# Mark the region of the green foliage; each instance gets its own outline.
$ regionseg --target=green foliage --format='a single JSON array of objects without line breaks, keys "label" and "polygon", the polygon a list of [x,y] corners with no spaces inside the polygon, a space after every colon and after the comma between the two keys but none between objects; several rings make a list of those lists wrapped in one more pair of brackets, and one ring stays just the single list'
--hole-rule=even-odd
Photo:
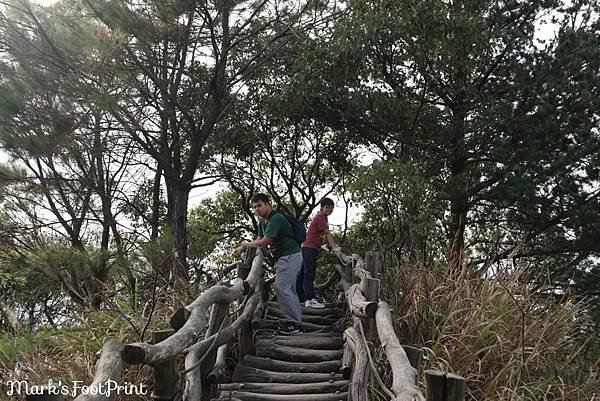
[{"label": "green foliage", "polygon": [[243,238],[253,237],[252,225],[247,222],[247,216],[245,216],[241,198],[234,191],[222,191],[214,198],[206,198],[197,206],[190,211],[188,219],[188,229],[190,240],[189,256],[194,259],[201,260],[213,255],[213,258],[219,254],[229,256],[233,248],[241,242]]},{"label": "green foliage", "polygon": [[[371,247],[382,250],[393,250],[394,256],[419,254],[421,259],[431,259],[441,247],[439,235],[439,220],[444,208],[435,187],[429,181],[422,167],[413,162],[403,162],[397,159],[390,160],[375,160],[370,165],[357,168],[356,173],[357,178],[349,188],[353,195],[353,200],[364,209],[358,226],[352,227],[354,240],[359,247],[367,245],[364,240],[372,242]],[[429,254],[424,254],[424,249],[429,249]],[[405,261],[400,257],[398,263]],[[362,234],[355,231],[362,230]]]}]

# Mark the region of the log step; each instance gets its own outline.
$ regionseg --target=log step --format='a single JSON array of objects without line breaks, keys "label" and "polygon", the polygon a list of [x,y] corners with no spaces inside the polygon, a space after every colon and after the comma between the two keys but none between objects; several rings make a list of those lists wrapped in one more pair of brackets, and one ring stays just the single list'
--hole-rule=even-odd
[{"label": "log step", "polygon": [[277,336],[258,336],[256,339],[256,346],[268,348],[272,345],[282,345],[290,347],[295,347],[304,349],[323,350],[339,350],[343,348],[343,339],[340,337],[317,337],[299,336],[295,337]]},{"label": "log step", "polygon": [[243,358],[243,363],[249,367],[261,369],[276,372],[303,373],[338,373],[341,368],[341,361],[337,360],[331,361],[307,363],[305,362],[294,362],[274,360],[269,358],[263,358],[252,355],[248,355]]},{"label": "log step", "polygon": [[[278,330],[278,320],[266,318],[261,321],[255,321],[256,325],[254,325],[254,329],[263,329]],[[319,331],[328,332],[332,332],[336,330],[334,327],[325,325],[320,325],[304,322],[303,327],[304,332],[310,332]]]},{"label": "log step", "polygon": [[289,346],[273,344],[267,347],[256,348],[256,356],[284,361],[297,362],[320,362],[334,360],[341,360],[343,354],[343,350],[328,350],[310,349],[290,347]]},{"label": "log step", "polygon": [[240,400],[243,401],[340,401],[348,399],[348,392],[342,392],[330,394],[277,394],[255,393],[236,391],[229,392],[223,397],[213,400],[218,401]]},{"label": "log step", "polygon": [[[313,308],[309,308],[302,306],[301,309],[303,315],[322,316],[338,318],[342,317],[344,314],[344,308],[347,304],[325,304],[327,308],[319,309]],[[268,307],[278,310],[280,310],[278,303],[272,302],[268,302]],[[339,305],[337,306],[332,306],[333,305]]]},{"label": "log step", "polygon": [[347,391],[349,383],[346,379],[341,381],[308,383],[299,384],[277,383],[231,383],[221,384],[219,387],[222,396],[228,394],[228,391],[239,391],[256,393],[279,394],[311,394],[330,393],[343,392]]},{"label": "log step", "polygon": [[306,373],[284,372],[279,372],[262,369],[259,369],[248,366],[244,363],[238,363],[233,375],[232,381],[242,383],[248,382],[261,383],[290,383],[295,384],[324,382],[332,380],[333,381],[342,381],[343,379],[342,374],[326,373]]},{"label": "log step", "polygon": [[[330,325],[334,324],[339,321],[339,318],[331,317],[316,315],[302,315],[302,321],[308,323],[323,325]],[[268,306],[267,311],[267,316],[270,316],[274,318],[283,318],[283,314],[277,309]]]}]

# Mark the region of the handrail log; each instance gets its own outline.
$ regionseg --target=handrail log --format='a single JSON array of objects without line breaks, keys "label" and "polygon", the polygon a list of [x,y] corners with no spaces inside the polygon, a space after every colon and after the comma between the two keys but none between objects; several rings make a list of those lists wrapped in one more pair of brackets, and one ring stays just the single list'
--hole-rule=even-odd
[{"label": "handrail log", "polygon": [[396,397],[393,401],[426,401],[417,384],[418,380],[417,371],[412,367],[408,358],[395,333],[388,303],[381,301],[377,310],[375,318],[379,337],[391,367],[393,379],[391,388]]},{"label": "handrail log", "polygon": [[262,248],[256,248],[256,252],[251,265],[251,269],[248,275],[245,280],[249,284],[250,288],[251,293],[257,286],[259,281],[262,280],[264,273],[263,263],[264,259],[264,253]]},{"label": "handrail log", "polygon": [[354,327],[351,327],[345,330],[344,335],[345,340],[350,346],[354,355],[354,364],[349,392],[353,401],[367,401],[368,399],[367,391],[369,374],[370,370],[368,354],[369,350],[365,348],[363,341],[360,340],[360,336]]},{"label": "handrail log", "polygon": [[351,376],[354,357],[352,348],[348,342],[344,342],[343,353],[342,361],[340,371],[344,379],[348,380]]},{"label": "handrail log", "polygon": [[364,318],[374,318],[377,310],[378,306],[377,302],[371,302],[366,300],[360,289],[360,284],[355,284],[350,286],[346,292],[346,298],[350,309],[353,315]]},{"label": "handrail log", "polygon": [[227,348],[227,344],[223,344],[218,348],[214,366],[212,370],[207,377],[207,384],[213,385],[218,382],[223,370],[226,366]]},{"label": "handrail log", "polygon": [[220,285],[214,286],[208,289],[204,292],[192,303],[193,307],[190,311],[190,316],[182,327],[175,333],[167,339],[155,345],[142,342],[129,344],[125,346],[121,354],[124,360],[131,364],[138,364],[143,363],[151,365],[162,362],[180,353],[196,341],[202,330],[207,325],[206,313],[207,309],[214,303],[229,303],[240,298],[243,294],[244,288],[242,280],[237,280],[233,287],[228,287]]},{"label": "handrail log", "polygon": [[[90,389],[99,388],[102,384],[106,389],[106,383],[110,381],[115,381],[120,377],[123,367],[123,361],[120,355],[123,345],[119,342],[113,339],[109,339],[103,346],[101,352],[100,357],[96,365],[96,370],[93,381],[90,385]],[[74,401],[111,401],[115,399],[116,395],[116,391],[110,392],[102,392],[102,394],[82,394],[76,397]]]},{"label": "handrail log", "polygon": [[375,278],[372,275],[372,273],[362,268],[355,268],[353,272],[354,276],[355,277],[362,281],[362,280]]},{"label": "handrail log", "polygon": [[[183,327],[189,318],[193,309],[198,306],[198,302],[203,302],[205,301],[201,298],[204,293],[203,293],[191,303],[189,305],[179,308],[172,316],[169,323],[174,330],[178,330]],[[250,291],[250,284],[245,282],[241,278],[236,278],[232,285],[222,283],[209,288],[205,292],[211,289],[216,287],[221,288],[226,288],[237,287],[241,286],[242,290],[242,295],[247,295]]]},{"label": "handrail log", "polygon": [[241,327],[246,322],[250,320],[259,300],[262,295],[257,290],[249,299],[241,315],[230,325],[224,328],[220,331],[205,339],[188,347],[183,351],[186,353],[185,362],[186,375],[185,379],[184,400],[195,400],[202,395],[201,379],[201,372],[198,366],[198,362],[205,353],[212,347],[218,347],[228,343],[233,339],[234,335]]}]

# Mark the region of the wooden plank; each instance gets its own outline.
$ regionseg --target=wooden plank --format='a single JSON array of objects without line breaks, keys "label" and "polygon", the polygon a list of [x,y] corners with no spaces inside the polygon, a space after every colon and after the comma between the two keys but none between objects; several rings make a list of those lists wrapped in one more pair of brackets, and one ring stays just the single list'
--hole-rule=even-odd
[{"label": "wooden plank", "polygon": [[[340,308],[340,306],[332,307],[327,307],[327,305],[341,305],[339,304],[326,304],[325,303],[326,307],[321,309],[313,308],[306,307],[302,306],[301,309],[303,315],[319,316],[323,316],[327,317],[336,318],[342,317],[344,313],[343,308],[344,303]],[[274,302],[268,302],[268,306],[276,310],[280,310],[278,303]]]},{"label": "wooden plank", "polygon": [[425,400],[417,384],[418,380],[417,371],[411,366],[410,362],[395,333],[389,307],[386,302],[380,302],[376,317],[377,330],[388,360],[392,370],[392,387],[391,389],[396,396],[396,400]]},{"label": "wooden plank", "polygon": [[[96,364],[96,370],[93,381],[90,385],[90,388],[99,388],[100,384],[103,384],[110,380],[117,381],[121,375],[123,367],[123,361],[120,354],[123,348],[122,344],[115,340],[110,339],[104,343],[99,359]],[[114,392],[108,397],[101,394],[82,394],[76,397],[74,401],[110,401],[114,400],[116,396],[116,392]]]},{"label": "wooden plank", "polygon": [[342,337],[294,337],[292,338],[284,336],[272,336],[268,337],[264,336],[259,336],[256,340],[256,347],[268,347],[272,345],[281,345],[305,349],[322,350],[338,350],[342,349],[344,343]]},{"label": "wooden plank", "polygon": [[285,361],[296,362],[320,362],[332,360],[339,360],[342,358],[343,350],[322,350],[304,349],[274,344],[267,348],[258,348],[255,354],[260,357],[268,358]]},{"label": "wooden plank", "polygon": [[[154,390],[153,388],[152,396],[161,399],[173,399],[176,393],[177,389],[176,385],[178,376],[176,365],[176,358],[172,358],[162,363],[157,364],[153,366]],[[174,330],[164,330],[160,331],[156,331],[152,333],[152,343],[156,344],[166,339],[174,333]]]},{"label": "wooden plank", "polygon": [[243,361],[244,364],[250,367],[277,372],[302,373],[335,373],[339,371],[341,366],[341,361],[336,360],[330,361],[306,363],[307,362],[295,362],[274,360],[269,358],[263,358],[251,355],[247,355]]},{"label": "wooden plank", "polygon": [[293,383],[298,384],[305,383],[329,381],[330,380],[337,381],[344,380],[340,374],[328,373],[307,373],[285,372],[279,372],[255,368],[245,365],[245,363],[238,363],[233,376],[232,381],[237,382],[248,382],[271,383]]},{"label": "wooden plank", "polygon": [[344,401],[348,399],[348,393],[344,392],[329,394],[297,394],[293,395],[287,394],[284,395],[276,394],[254,393],[237,391],[227,391],[224,397],[217,399],[220,401],[235,399],[239,399],[243,401]]},{"label": "wooden plank", "polygon": [[[328,326],[336,323],[340,320],[337,318],[331,318],[323,316],[313,315],[302,315],[301,319],[303,323],[308,323]],[[274,318],[279,318],[279,319],[283,318],[283,314],[279,310],[272,307],[267,307],[267,316]]]},{"label": "wooden plank", "polygon": [[348,388],[348,381],[346,380],[341,381],[294,384],[282,383],[234,383],[222,384],[218,387],[220,391],[239,391],[272,394],[313,394],[326,393],[345,392]]},{"label": "wooden plank", "polygon": [[427,401],[464,401],[465,397],[465,381],[463,377],[445,372],[433,370],[425,370],[427,393]]},{"label": "wooden plank", "polygon": [[411,346],[407,345],[402,345],[403,348],[407,356],[412,367],[418,372],[419,372],[421,365],[423,357],[423,349],[421,348]]}]

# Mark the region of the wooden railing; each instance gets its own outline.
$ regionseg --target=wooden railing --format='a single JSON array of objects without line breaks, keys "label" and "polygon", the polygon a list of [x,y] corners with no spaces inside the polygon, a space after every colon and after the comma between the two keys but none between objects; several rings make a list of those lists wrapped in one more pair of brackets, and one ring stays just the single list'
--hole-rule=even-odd
[{"label": "wooden railing", "polygon": [[[110,381],[117,382],[122,374],[123,363],[152,365],[154,372],[154,390],[151,398],[159,400],[173,400],[176,394],[176,380],[179,374],[183,374],[185,383],[183,399],[196,401],[207,398],[207,385],[216,383],[225,364],[226,345],[232,342],[235,334],[239,333],[239,347],[240,357],[253,352],[252,320],[259,320],[264,306],[262,291],[264,283],[263,251],[252,246],[246,253],[243,261],[235,265],[231,270],[237,267],[237,276],[232,285],[223,283],[213,286],[206,290],[191,303],[175,312],[169,323],[173,329],[154,333],[152,343],[141,342],[124,345],[114,340],[108,340],[102,348],[91,387]],[[81,394],[74,401],[104,401],[115,400],[115,392],[108,396],[101,394]],[[228,321],[228,311],[230,304],[236,302],[242,303],[237,316],[234,321]],[[185,356],[183,372],[176,372],[175,359],[179,356]],[[200,339],[200,334],[204,331],[204,339]],[[210,318],[205,319],[210,310]]]},{"label": "wooden railing", "polygon": [[[364,261],[357,254],[346,255],[337,248],[329,252],[340,262],[336,266],[341,278],[341,286],[352,317],[352,325],[344,331],[345,345],[342,366],[342,373],[346,379],[352,378],[348,396],[354,401],[369,401],[369,379],[371,374],[378,383],[380,389],[388,399],[395,401],[422,401],[426,400],[418,385],[418,372],[423,354],[421,349],[410,346],[401,346],[395,331],[390,306],[379,297],[383,264],[380,255],[376,252],[368,252]],[[444,372],[426,370],[427,401],[463,401],[465,392],[465,383],[462,377]],[[373,362],[371,350],[378,343],[383,348],[392,372],[392,384],[390,389],[383,383]]]},{"label": "wooden railing", "polygon": [[[207,289],[191,303],[175,312],[170,321],[172,329],[154,332],[150,343],[141,342],[124,345],[115,340],[108,340],[102,348],[91,387],[110,381],[118,383],[125,363],[151,365],[154,373],[153,400],[172,401],[177,395],[177,378],[184,376],[183,401],[204,401],[210,398],[208,389],[220,382],[226,363],[227,346],[238,333],[239,358],[254,354],[254,328],[266,327],[261,315],[268,305],[263,297],[264,279],[264,255],[261,249],[251,247],[240,262],[226,268],[225,274],[237,269],[237,278],[231,282],[218,284]],[[422,349],[400,344],[396,335],[390,307],[380,296],[383,263],[377,252],[369,252],[364,260],[357,255],[346,255],[338,249],[328,251],[336,260],[336,267],[340,275],[340,299],[344,300],[351,314],[352,324],[344,330],[344,347],[340,374],[346,379],[351,379],[348,398],[353,401],[366,401],[370,399],[369,388],[373,377],[385,398],[394,401],[464,401],[465,383],[463,378],[448,373],[429,370],[425,372],[427,395],[426,399],[418,386],[418,372],[423,354]],[[391,389],[387,387],[380,377],[373,361],[372,352],[379,345],[384,351],[392,373]],[[108,396],[101,394],[81,394],[74,401],[107,401],[116,399],[114,391]],[[184,370],[178,373],[176,359],[184,355]],[[237,303],[237,311],[229,315],[228,310],[233,303]],[[205,315],[210,311],[208,321]]]}]

